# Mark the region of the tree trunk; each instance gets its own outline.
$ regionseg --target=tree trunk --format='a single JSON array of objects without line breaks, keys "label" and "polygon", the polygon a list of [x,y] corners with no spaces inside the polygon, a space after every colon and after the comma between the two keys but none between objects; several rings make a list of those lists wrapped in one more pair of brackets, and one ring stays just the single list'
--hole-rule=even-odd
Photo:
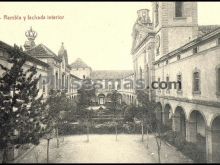
[{"label": "tree trunk", "polygon": [[136,129],[136,125],[134,121],[134,126],[133,131],[135,134]]},{"label": "tree trunk", "polygon": [[158,163],[161,163],[160,152],[160,147],[158,147]]},{"label": "tree trunk", "polygon": [[116,140],[117,142],[117,137],[118,133],[117,128],[117,121],[115,127],[116,136]]},{"label": "tree trunk", "polygon": [[89,142],[89,122],[87,120],[87,142]]},{"label": "tree trunk", "polygon": [[148,130],[147,128],[147,150],[149,148],[148,143],[149,143],[149,139]]},{"label": "tree trunk", "polygon": [[116,109],[114,105],[114,117],[115,125],[115,129],[116,139],[115,139],[117,142],[117,133],[118,135],[117,130],[117,125],[116,114],[115,109]]},{"label": "tree trunk", "polygon": [[50,139],[47,139],[47,163],[49,163],[49,145]]},{"label": "tree trunk", "polygon": [[142,143],[144,140],[144,125],[142,121],[141,127],[142,126],[141,130],[142,132]]},{"label": "tree trunk", "polygon": [[59,140],[58,127],[56,129],[56,134],[57,144],[57,148],[59,148]]},{"label": "tree trunk", "polygon": [[7,147],[3,149],[3,155],[2,164],[6,164],[7,162]]}]

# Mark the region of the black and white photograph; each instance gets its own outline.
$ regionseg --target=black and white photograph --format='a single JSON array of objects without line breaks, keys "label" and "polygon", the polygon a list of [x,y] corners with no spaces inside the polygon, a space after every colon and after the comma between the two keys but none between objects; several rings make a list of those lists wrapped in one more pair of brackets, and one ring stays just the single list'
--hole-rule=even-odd
[{"label": "black and white photograph", "polygon": [[220,2],[180,1],[92,1],[56,1],[6,2],[0,2],[0,164],[13,163],[19,164],[34,163],[161,163],[220,163],[220,13]]}]

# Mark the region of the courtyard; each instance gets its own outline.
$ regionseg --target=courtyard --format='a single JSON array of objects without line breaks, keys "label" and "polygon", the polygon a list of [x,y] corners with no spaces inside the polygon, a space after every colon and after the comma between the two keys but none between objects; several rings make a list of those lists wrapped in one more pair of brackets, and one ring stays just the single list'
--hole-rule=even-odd
[{"label": "courtyard", "polygon": [[[146,134],[142,143],[141,139],[141,135],[135,134],[130,135],[122,134],[117,135],[119,140],[115,141],[115,135],[112,134],[108,135],[104,134],[102,135],[94,134],[90,134],[88,143],[86,135],[76,135],[61,137],[61,142],[59,148],[56,147],[56,139],[52,139],[50,144],[49,163],[158,163],[157,151],[157,147],[155,139],[152,135],[147,136]],[[41,143],[35,147],[23,157],[14,161],[14,163],[45,163],[47,162],[46,158],[47,152],[46,146],[48,142],[45,140],[41,140]],[[183,155],[172,146],[163,142],[161,150],[161,163],[192,163],[192,161]],[[147,138],[149,144],[147,149]]]}]

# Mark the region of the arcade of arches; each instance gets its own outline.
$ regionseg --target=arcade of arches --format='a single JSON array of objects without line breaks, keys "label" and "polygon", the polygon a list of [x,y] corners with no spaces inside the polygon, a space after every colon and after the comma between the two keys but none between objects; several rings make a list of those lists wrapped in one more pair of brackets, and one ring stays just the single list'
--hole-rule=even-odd
[{"label": "arcade of arches", "polygon": [[[134,96],[129,94],[120,94],[119,103],[122,104],[120,103],[124,102],[129,105],[132,104],[136,104],[136,100]],[[99,106],[100,105],[103,105],[109,102],[110,102],[110,98],[109,98],[108,94],[103,93],[99,93],[94,100],[94,102],[97,102]]]},{"label": "arcade of arches", "polygon": [[[111,102],[111,100],[108,94],[100,93],[99,93],[94,100],[94,102],[98,103],[98,105],[103,105],[107,103]],[[120,93],[119,95],[120,96],[119,98],[119,102],[121,105],[123,98],[123,97]]]},{"label": "arcade of arches", "polygon": [[158,101],[155,111],[157,121],[159,121],[174,131],[179,132],[183,138],[185,138],[186,141],[194,143],[199,147],[199,150],[203,152],[207,162],[213,163],[220,162],[220,149],[219,151],[220,145],[220,113],[217,111],[211,115],[210,116],[204,115],[203,110],[196,110],[186,111],[185,107],[184,106],[176,105],[172,106],[168,103],[162,104]]}]

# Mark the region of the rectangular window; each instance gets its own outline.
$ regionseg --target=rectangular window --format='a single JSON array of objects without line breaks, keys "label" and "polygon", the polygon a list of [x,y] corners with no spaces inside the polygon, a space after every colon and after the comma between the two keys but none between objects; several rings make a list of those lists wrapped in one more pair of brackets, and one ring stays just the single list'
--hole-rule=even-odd
[{"label": "rectangular window", "polygon": [[64,81],[65,78],[63,74],[62,77],[62,88],[63,90],[65,86]]},{"label": "rectangular window", "polygon": [[167,75],[166,80],[168,86],[167,90],[170,90],[169,81],[169,75],[168,77]]},{"label": "rectangular window", "polygon": [[55,74],[56,78],[55,77],[56,81],[55,79],[56,82],[56,89],[58,89],[58,73]]},{"label": "rectangular window", "polygon": [[67,75],[66,84],[67,93],[69,90],[68,91],[69,88],[69,81],[68,83],[69,79]]},{"label": "rectangular window", "polygon": [[198,47],[194,47],[196,48],[193,48],[193,54],[199,53],[198,52]]},{"label": "rectangular window", "polygon": [[195,92],[199,92],[200,90],[200,81],[199,72],[194,72],[193,75],[193,91]]},{"label": "rectangular window", "polygon": [[177,86],[178,84],[177,91],[181,91],[182,89],[182,75],[180,74],[178,75],[177,76],[177,81],[178,83]]},{"label": "rectangular window", "polygon": [[183,17],[183,2],[175,2],[175,17]]},{"label": "rectangular window", "polygon": [[46,90],[45,87],[45,80],[43,80],[43,92],[44,94]]},{"label": "rectangular window", "polygon": [[217,80],[217,89],[219,94],[220,92],[220,68],[218,68],[217,71],[217,77],[218,75]]}]

